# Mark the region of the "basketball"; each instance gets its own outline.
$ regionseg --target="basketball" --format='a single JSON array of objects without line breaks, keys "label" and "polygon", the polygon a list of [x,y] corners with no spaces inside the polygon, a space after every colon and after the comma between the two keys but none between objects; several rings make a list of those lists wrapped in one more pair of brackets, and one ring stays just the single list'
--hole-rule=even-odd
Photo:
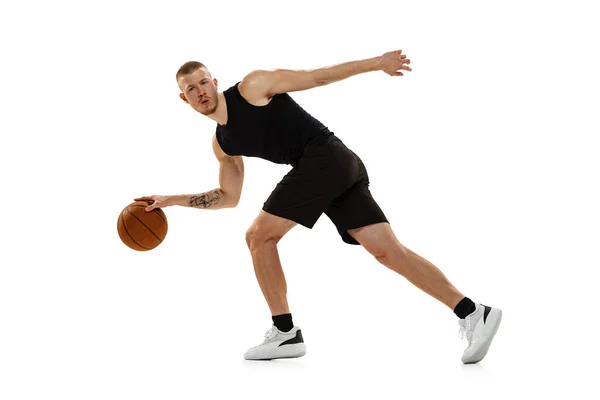
[{"label": "basketball", "polygon": [[122,242],[131,249],[139,251],[147,251],[155,248],[165,239],[168,229],[168,224],[166,216],[162,209],[156,208],[149,212],[144,210],[149,204],[144,201],[136,201],[126,206],[119,215],[117,226],[119,236]]}]

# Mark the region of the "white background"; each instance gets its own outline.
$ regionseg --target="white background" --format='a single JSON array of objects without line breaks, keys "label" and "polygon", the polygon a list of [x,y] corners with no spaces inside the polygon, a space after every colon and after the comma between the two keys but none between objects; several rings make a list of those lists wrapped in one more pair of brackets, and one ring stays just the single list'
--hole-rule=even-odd
[{"label": "white background", "polygon": [[[2,2],[0,17],[2,43],[1,100],[2,241],[0,279],[0,399],[58,399],[411,398],[543,398],[550,395],[597,399],[598,321],[598,194],[599,26],[590,2],[367,1],[333,4],[325,1],[279,2],[116,2]],[[177,207],[165,208],[170,230],[164,242],[151,252],[134,252],[121,243],[116,229],[119,212],[138,195],[201,193],[218,186],[218,165],[209,144],[216,124],[180,101],[174,73],[188,59],[205,63],[224,90],[256,68],[316,68],[370,57],[401,48],[411,60],[412,72],[394,78],[377,71],[292,96],[363,158],[371,178],[371,189],[403,244],[438,266],[460,290],[475,301],[504,309],[504,321],[486,358],[478,365],[462,366],[457,319],[450,310],[374,260],[362,247],[345,245],[325,215],[312,230],[297,226],[279,244],[294,322],[302,328],[308,351],[303,359],[256,362],[243,361],[244,350],[259,343],[272,321],[256,280],[244,236],[267,196],[290,167],[246,158],[246,180],[239,208],[214,211]]]}]

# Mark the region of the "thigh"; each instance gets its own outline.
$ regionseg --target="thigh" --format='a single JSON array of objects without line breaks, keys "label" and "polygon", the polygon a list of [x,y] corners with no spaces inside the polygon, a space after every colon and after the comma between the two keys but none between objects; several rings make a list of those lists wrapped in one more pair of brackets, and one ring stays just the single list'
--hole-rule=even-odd
[{"label": "thigh", "polygon": [[362,227],[348,230],[348,234],[354,238],[358,242],[370,253],[376,257],[383,256],[391,252],[399,249],[406,253],[406,251],[400,243],[394,233],[391,227],[388,223],[377,223]]},{"label": "thigh", "polygon": [[253,222],[248,231],[248,236],[260,236],[266,239],[280,239],[292,229],[296,224],[295,222],[272,214],[268,213],[263,210],[261,210]]},{"label": "thigh", "polygon": [[366,169],[361,160],[361,179],[352,187],[331,202],[325,213],[329,217],[336,227],[343,241],[349,244],[357,245],[360,244],[353,236],[348,233],[348,230],[367,226],[380,223],[389,223],[384,213],[372,195],[369,189],[369,181]]},{"label": "thigh", "polygon": [[353,153],[346,148],[342,143],[333,142],[310,149],[294,168],[279,182],[263,206],[263,211],[295,222],[311,229],[321,215],[330,205],[332,201],[356,182],[359,170],[357,161]]}]

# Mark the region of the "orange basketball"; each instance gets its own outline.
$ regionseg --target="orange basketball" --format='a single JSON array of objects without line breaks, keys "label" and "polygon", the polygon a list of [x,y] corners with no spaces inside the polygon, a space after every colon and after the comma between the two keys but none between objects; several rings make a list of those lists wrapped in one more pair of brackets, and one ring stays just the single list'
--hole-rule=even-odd
[{"label": "orange basketball", "polygon": [[147,251],[155,248],[165,239],[168,229],[168,224],[166,216],[162,209],[156,208],[149,212],[144,209],[149,205],[144,201],[136,201],[125,207],[119,215],[117,227],[119,236],[123,243],[133,250],[142,251]]}]

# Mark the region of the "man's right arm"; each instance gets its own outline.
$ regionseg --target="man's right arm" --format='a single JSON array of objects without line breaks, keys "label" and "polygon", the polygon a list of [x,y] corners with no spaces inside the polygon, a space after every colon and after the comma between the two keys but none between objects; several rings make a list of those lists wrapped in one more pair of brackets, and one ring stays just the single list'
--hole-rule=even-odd
[{"label": "man's right arm", "polygon": [[181,195],[173,196],[173,201],[174,205],[186,206],[195,208],[208,209],[214,210],[224,208],[236,207],[240,199],[243,186],[244,176],[244,165],[242,156],[230,156],[223,152],[217,140],[215,135],[212,140],[213,151],[220,165],[219,170],[219,183],[220,187],[204,193],[188,195]]}]

